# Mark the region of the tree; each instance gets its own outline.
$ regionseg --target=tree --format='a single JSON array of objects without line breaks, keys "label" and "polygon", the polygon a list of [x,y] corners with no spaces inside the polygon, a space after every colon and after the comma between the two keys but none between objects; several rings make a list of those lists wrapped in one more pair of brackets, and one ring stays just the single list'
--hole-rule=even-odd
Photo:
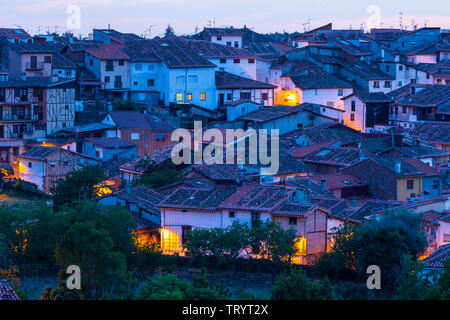
[{"label": "tree", "polygon": [[113,251],[114,243],[108,231],[107,230],[96,227],[93,221],[79,222],[70,227],[57,244],[55,254],[57,264],[64,270],[70,265],[79,265],[81,272],[81,289],[80,294],[83,299],[97,299],[103,295],[118,289],[126,283],[128,276],[126,259],[124,254],[117,251]]},{"label": "tree", "polygon": [[58,209],[63,205],[71,205],[85,199],[88,200],[93,198],[102,194],[102,189],[104,186],[103,182],[106,178],[105,171],[98,166],[88,165],[82,165],[69,173],[68,173],[64,179],[58,180],[57,184],[51,188],[51,192],[53,195],[54,208]]},{"label": "tree", "polygon": [[142,169],[143,173],[134,183],[138,185],[144,185],[150,188],[158,188],[162,187],[182,181],[185,175],[182,171],[178,170],[174,163],[170,159],[161,163],[157,163],[149,157],[145,158],[146,159],[141,159],[136,167],[138,169]]},{"label": "tree", "polygon": [[175,37],[176,36],[175,33],[174,28],[169,24],[168,24],[165,30],[164,37],[165,38]]},{"label": "tree", "polygon": [[[409,255],[414,258],[424,251],[426,244],[426,239],[420,228],[421,221],[421,217],[418,215],[400,211],[401,212],[388,212],[379,218],[367,221],[358,227],[349,227],[347,224],[338,231],[335,242],[330,253],[323,256],[316,265],[323,274],[341,276],[346,273],[356,273],[359,277],[363,278],[367,277],[366,271],[368,266],[373,265],[379,266],[382,271],[382,287],[388,290],[392,290],[394,286],[402,268],[402,260],[404,255]],[[332,269],[336,269],[333,273]]]},{"label": "tree", "polygon": [[298,270],[292,269],[289,275],[282,275],[272,289],[272,300],[324,300],[335,299],[333,288],[328,278],[326,278],[320,282],[312,281],[308,280],[305,272],[300,269]]}]

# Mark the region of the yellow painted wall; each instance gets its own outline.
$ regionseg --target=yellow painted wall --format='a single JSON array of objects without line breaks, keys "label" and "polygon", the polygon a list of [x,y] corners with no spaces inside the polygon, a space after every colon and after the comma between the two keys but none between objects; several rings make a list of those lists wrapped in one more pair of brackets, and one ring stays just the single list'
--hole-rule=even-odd
[{"label": "yellow painted wall", "polygon": [[[407,201],[410,197],[411,193],[415,193],[416,197],[420,194],[422,193],[422,181],[421,177],[412,177],[408,178],[405,178],[397,179],[397,200],[400,201]],[[413,180],[414,182],[414,188],[412,189],[407,189],[407,181],[409,180]]]}]

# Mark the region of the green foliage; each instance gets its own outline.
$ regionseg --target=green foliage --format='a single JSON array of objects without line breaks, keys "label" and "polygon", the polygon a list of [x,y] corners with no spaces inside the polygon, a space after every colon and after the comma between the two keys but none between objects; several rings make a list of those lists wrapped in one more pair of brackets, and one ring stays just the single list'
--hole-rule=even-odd
[{"label": "green foliage", "polygon": [[308,280],[306,273],[300,269],[298,270],[292,269],[289,275],[282,275],[272,289],[272,300],[324,300],[335,299],[335,296],[333,288],[327,277],[320,282]]},{"label": "green foliage", "polygon": [[184,244],[188,254],[194,256],[201,256],[210,255],[218,259],[226,259],[230,261],[235,269],[237,259],[241,252],[245,252],[250,253],[249,248],[258,248],[260,256],[271,261],[273,266],[279,265],[285,263],[289,263],[294,251],[294,245],[295,231],[291,230],[285,230],[278,224],[273,222],[265,221],[250,229],[247,224],[235,221],[226,228],[215,228],[211,230],[196,229],[188,233],[188,241]]},{"label": "green foliage", "polygon": [[173,27],[169,24],[168,24],[165,30],[164,37],[164,38],[175,37],[175,32]]},{"label": "green foliage", "polygon": [[143,173],[138,179],[134,181],[134,184],[139,185],[144,185],[150,188],[158,188],[162,187],[182,181],[185,175],[182,171],[178,170],[173,162],[169,160],[158,164],[153,161],[148,157],[145,159],[141,159],[136,168],[139,169],[143,169]]},{"label": "green foliage", "polygon": [[68,173],[64,179],[60,179],[54,187],[52,187],[50,191],[53,195],[53,199],[54,207],[57,209],[64,205],[71,205],[82,200],[88,200],[100,195],[100,191],[103,186],[103,182],[106,178],[105,171],[98,166],[88,165],[83,165]]},{"label": "green foliage", "polygon": [[0,189],[4,190],[8,195],[12,196],[16,196],[23,197],[29,199],[42,199],[46,198],[45,193],[38,188],[37,185],[30,182],[19,179],[7,178],[4,173],[0,173]]},{"label": "green foliage", "polygon": [[366,277],[366,270],[369,265],[378,265],[382,271],[382,287],[388,290],[392,290],[402,267],[402,256],[407,255],[415,257],[424,251],[426,244],[426,240],[420,228],[421,216],[404,212],[392,212],[387,213],[377,220],[366,221],[361,225],[357,227],[353,227],[346,225],[340,228],[337,233],[335,243],[331,251],[320,258],[316,266],[319,274],[340,278],[344,278],[350,274],[354,273],[362,279]]},{"label": "green foliage", "polygon": [[117,100],[112,102],[112,105],[118,110],[135,110],[134,103],[132,99],[127,99],[129,100]]},{"label": "green foliage", "polygon": [[146,276],[152,275],[158,267],[164,263],[164,256],[162,255],[160,247],[158,243],[149,243],[138,246],[135,253],[131,255],[131,265],[139,272],[143,275]]},{"label": "green foliage", "polygon": [[148,281],[144,283],[140,291],[139,299],[144,300],[223,300],[231,298],[231,293],[229,289],[224,287],[226,286],[223,280],[218,286],[206,279],[206,270],[204,269],[199,277],[194,277],[192,285],[185,281],[180,280],[173,274],[155,275]]}]

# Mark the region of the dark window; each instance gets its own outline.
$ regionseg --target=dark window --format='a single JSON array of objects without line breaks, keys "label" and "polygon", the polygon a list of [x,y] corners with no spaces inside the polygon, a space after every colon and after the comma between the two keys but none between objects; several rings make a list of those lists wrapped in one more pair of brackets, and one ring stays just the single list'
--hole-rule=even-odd
[{"label": "dark window", "polygon": [[261,95],[261,99],[265,101],[268,100],[268,93],[262,93]]},{"label": "dark window", "polygon": [[255,63],[255,59],[254,58],[250,58],[249,60],[248,58],[248,63],[252,64]]},{"label": "dark window", "polygon": [[226,58],[220,58],[220,62],[221,64],[225,64],[226,62]]},{"label": "dark window", "polygon": [[433,180],[432,184],[433,182],[432,188],[435,189],[439,189],[439,183],[440,185],[439,180]]},{"label": "dark window", "polygon": [[374,81],[374,88],[379,88],[380,86],[379,81]]},{"label": "dark window", "polygon": [[218,35],[217,38],[218,41],[221,41],[222,40],[222,36]]},{"label": "dark window", "polygon": [[402,106],[402,113],[405,114],[406,114],[407,108],[404,106]]},{"label": "dark window", "polygon": [[228,46],[231,46],[232,44],[233,43],[229,41],[225,44]]},{"label": "dark window", "polygon": [[124,64],[124,60],[119,60],[118,63],[119,66],[123,66]]},{"label": "dark window", "polygon": [[297,225],[297,218],[295,217],[289,217],[289,225]]},{"label": "dark window", "polygon": [[237,48],[239,47],[239,42],[237,41],[234,42],[234,47]]},{"label": "dark window", "polygon": [[353,114],[351,114],[350,121],[354,121],[355,119],[355,115]]},{"label": "dark window", "polygon": [[51,63],[52,61],[52,57],[50,56],[45,56],[44,59],[44,63]]},{"label": "dark window", "polygon": [[227,99],[228,101],[232,100],[232,94],[230,93],[227,94]]},{"label": "dark window", "polygon": [[235,212],[234,211],[230,211],[229,213],[229,217],[232,218],[236,217],[235,216]]},{"label": "dark window", "polygon": [[234,59],[234,61],[233,59],[234,63],[240,63],[240,59]]},{"label": "dark window", "polygon": [[260,222],[260,213],[258,212],[253,212],[251,217],[252,227],[256,227]]},{"label": "dark window", "polygon": [[111,60],[107,60],[106,65],[106,71],[113,71],[114,69],[113,61]]},{"label": "dark window", "polygon": [[155,80],[153,79],[148,79],[147,84],[149,86],[154,86],[155,84]]},{"label": "dark window", "polygon": [[182,244],[185,244],[188,240],[188,234],[192,229],[192,227],[190,226],[182,226]]},{"label": "dark window", "polygon": [[240,92],[240,99],[243,100],[250,100],[251,98],[251,93],[249,92]]},{"label": "dark window", "polygon": [[414,180],[407,180],[407,189],[410,190],[414,189]]},{"label": "dark window", "polygon": [[93,59],[90,59],[89,63],[91,67],[92,65],[93,67]]},{"label": "dark window", "polygon": [[403,70],[403,66],[400,65],[399,67],[399,71],[402,71]]},{"label": "dark window", "polygon": [[351,111],[354,112],[355,112],[356,108],[356,101],[352,100],[354,101],[351,101]]},{"label": "dark window", "polygon": [[104,81],[105,83],[109,83],[110,81],[110,76],[105,76]]},{"label": "dark window", "polygon": [[390,66],[388,65],[386,65],[386,72],[389,72],[390,68]]}]

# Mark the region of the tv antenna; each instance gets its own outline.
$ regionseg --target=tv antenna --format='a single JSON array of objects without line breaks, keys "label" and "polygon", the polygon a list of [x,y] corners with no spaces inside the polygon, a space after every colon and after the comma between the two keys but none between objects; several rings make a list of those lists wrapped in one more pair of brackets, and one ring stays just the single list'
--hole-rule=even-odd
[{"label": "tv antenna", "polygon": [[214,15],[213,20],[207,20],[209,28],[210,27],[215,27],[216,24],[215,17]]},{"label": "tv antenna", "polygon": [[403,30],[403,12],[399,12],[399,25],[401,30]]},{"label": "tv antenna", "polygon": [[148,31],[148,38],[151,39],[151,34],[152,28],[156,26],[157,25],[149,25],[147,29],[144,31]]},{"label": "tv antenna", "polygon": [[312,19],[310,18],[308,18],[307,22],[306,22],[302,24],[303,26],[304,32],[309,32],[310,30],[310,23]]}]

